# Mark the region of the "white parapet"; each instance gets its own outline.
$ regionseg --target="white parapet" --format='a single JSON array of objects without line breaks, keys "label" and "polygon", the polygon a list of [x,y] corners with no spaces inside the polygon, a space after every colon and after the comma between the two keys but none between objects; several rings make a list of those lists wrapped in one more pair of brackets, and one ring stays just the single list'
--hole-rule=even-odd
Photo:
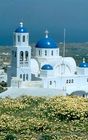
[{"label": "white parapet", "polygon": [[19,87],[17,88],[21,87],[22,81],[22,80],[17,77],[12,77],[11,82],[11,87]]}]

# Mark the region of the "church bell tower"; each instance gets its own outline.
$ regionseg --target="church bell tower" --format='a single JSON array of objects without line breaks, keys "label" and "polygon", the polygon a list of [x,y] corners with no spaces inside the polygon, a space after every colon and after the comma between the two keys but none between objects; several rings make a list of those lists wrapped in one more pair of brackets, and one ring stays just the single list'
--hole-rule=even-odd
[{"label": "church bell tower", "polygon": [[32,80],[31,79],[31,67],[29,66],[31,66],[30,62],[31,64],[30,58],[31,60],[31,47],[29,45],[29,34],[26,29],[26,27],[25,29],[22,22],[21,22],[18,28],[15,30],[14,35],[14,44],[11,50],[11,66],[9,67],[8,74],[8,82],[9,84],[7,85],[11,86],[11,81],[13,77],[20,79],[23,82]]}]

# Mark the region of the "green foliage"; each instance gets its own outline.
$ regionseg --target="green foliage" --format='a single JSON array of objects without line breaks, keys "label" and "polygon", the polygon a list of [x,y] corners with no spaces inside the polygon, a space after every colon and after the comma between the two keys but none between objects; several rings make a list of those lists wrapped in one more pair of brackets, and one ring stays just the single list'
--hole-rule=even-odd
[{"label": "green foliage", "polygon": [[12,135],[13,134],[8,134],[5,139],[6,140],[17,140],[16,136]]},{"label": "green foliage", "polygon": [[0,99],[0,140],[4,140],[6,134],[14,134],[18,139],[19,140],[83,140],[87,140],[88,138],[88,99],[85,99],[81,97],[54,97],[50,98],[40,97],[28,97],[24,96],[19,98],[14,99],[6,98],[4,99]]},{"label": "green foliage", "polygon": [[3,87],[7,87],[7,83],[3,81],[0,83],[0,85]]}]

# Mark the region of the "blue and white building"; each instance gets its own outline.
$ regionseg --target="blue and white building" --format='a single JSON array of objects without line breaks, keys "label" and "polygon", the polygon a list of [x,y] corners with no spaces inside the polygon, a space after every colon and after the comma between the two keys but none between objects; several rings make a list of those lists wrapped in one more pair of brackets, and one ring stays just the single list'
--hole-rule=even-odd
[{"label": "blue and white building", "polygon": [[48,31],[45,32],[45,36],[37,42],[37,43],[34,50],[35,51],[35,55],[33,59],[31,56],[31,47],[29,44],[29,34],[27,30],[24,27],[23,23],[20,23],[19,27],[15,30],[14,35],[14,44],[12,48],[12,59],[11,64],[8,68],[8,80],[7,82],[9,87],[13,89],[16,88],[23,89],[21,88],[29,89],[29,90],[34,88],[38,91],[41,89],[46,91],[46,89],[51,91],[55,90],[55,92],[58,91],[58,95],[59,95],[59,91],[63,93],[65,94],[63,95],[70,94],[76,91],[83,91],[88,92],[88,63],[85,62],[85,59],[83,59],[83,61],[79,66],[79,68],[76,64],[76,61],[71,57],[64,57],[60,56],[59,51],[59,47],[55,41],[48,35]]},{"label": "blue and white building", "polygon": [[8,86],[11,86],[11,80],[14,78],[18,79],[19,83],[19,85],[21,81],[19,80],[26,81],[31,81],[31,66],[30,68],[31,60],[31,47],[29,45],[29,34],[25,28],[23,27],[23,23],[20,23],[20,26],[15,30],[14,35],[14,46],[12,48],[12,52],[11,50],[12,54],[11,65],[8,69],[8,82],[7,80]]}]

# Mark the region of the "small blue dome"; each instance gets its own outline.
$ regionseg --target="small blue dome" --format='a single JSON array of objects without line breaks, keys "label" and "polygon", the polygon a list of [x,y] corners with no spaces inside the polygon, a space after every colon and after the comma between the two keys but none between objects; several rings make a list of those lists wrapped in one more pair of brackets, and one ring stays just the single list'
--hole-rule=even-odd
[{"label": "small blue dome", "polygon": [[47,64],[43,65],[41,69],[44,70],[53,70],[53,67],[51,65]]},{"label": "small blue dome", "polygon": [[79,66],[80,67],[84,68],[88,68],[88,63],[84,62],[86,63],[82,62],[81,62]]},{"label": "small blue dome", "polygon": [[54,48],[52,49],[57,48],[58,48],[56,43],[53,39],[49,37],[46,37],[38,41],[37,45],[36,43],[36,48],[52,48],[50,49]]},{"label": "small blue dome", "polygon": [[20,26],[14,31],[17,33],[28,33],[28,31],[26,30],[27,29],[23,27],[23,23],[20,23]]}]

